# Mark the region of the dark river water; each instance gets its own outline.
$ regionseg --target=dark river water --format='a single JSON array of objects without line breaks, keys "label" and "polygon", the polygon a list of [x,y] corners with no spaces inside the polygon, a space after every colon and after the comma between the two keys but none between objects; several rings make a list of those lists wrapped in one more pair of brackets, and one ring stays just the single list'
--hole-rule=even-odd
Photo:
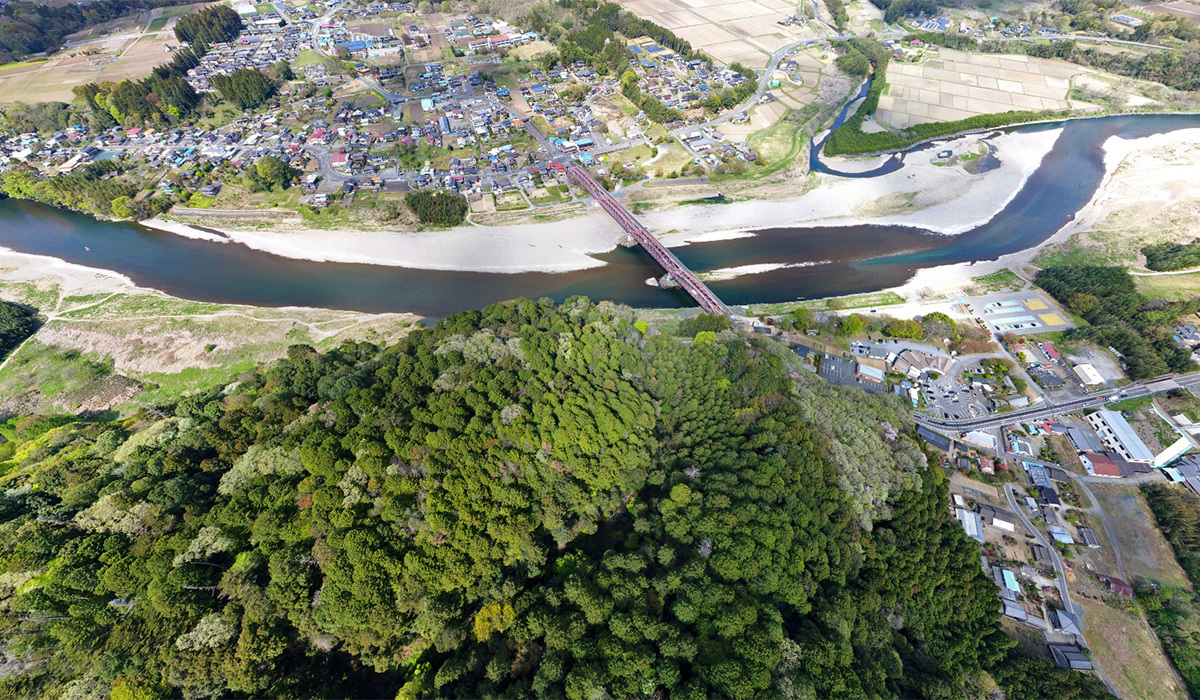
[{"label": "dark river water", "polygon": [[[431,271],[373,265],[298,261],[257,251],[238,244],[195,240],[130,224],[110,223],[32,203],[0,200],[0,246],[118,272],[138,283],[186,299],[265,306],[307,306],[368,311],[407,311],[435,317],[520,296],[564,298],[577,294],[643,307],[693,306],[686,294],[647,286],[644,280],[663,274],[650,257],[638,249],[621,249],[599,256],[607,265],[579,272],[502,274]],[[957,262],[989,260],[1039,244],[1072,219],[1089,200],[1103,178],[1102,143],[1112,135],[1134,138],[1200,125],[1200,116],[1173,115],[1115,117],[1067,122],[1053,148],[1016,197],[990,221],[961,235],[945,236],[914,228],[891,226],[807,227],[760,229],[754,237],[694,244],[674,250],[681,261],[697,272],[751,264],[819,262],[823,264],[777,270],[709,284],[725,303],[776,302],[873,291],[902,284],[921,268]],[[1056,127],[1047,125],[1018,127],[1019,132]]]}]

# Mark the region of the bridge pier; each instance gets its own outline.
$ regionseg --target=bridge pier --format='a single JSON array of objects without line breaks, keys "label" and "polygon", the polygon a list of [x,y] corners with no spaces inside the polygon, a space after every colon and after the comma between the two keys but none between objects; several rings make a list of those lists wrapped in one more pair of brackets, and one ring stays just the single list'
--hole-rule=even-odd
[{"label": "bridge pier", "polygon": [[642,247],[667,272],[659,285],[669,289],[666,279],[688,293],[705,312],[730,318],[734,317],[730,309],[672,253],[664,246],[617,201],[595,181],[587,171],[578,165],[572,164],[566,167],[568,173],[625,231],[628,236]]}]

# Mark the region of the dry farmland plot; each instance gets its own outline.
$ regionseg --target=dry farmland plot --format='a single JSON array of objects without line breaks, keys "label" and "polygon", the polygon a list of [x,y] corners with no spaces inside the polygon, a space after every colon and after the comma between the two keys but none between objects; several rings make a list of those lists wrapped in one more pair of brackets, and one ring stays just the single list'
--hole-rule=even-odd
[{"label": "dry farmland plot", "polygon": [[776,23],[795,12],[795,4],[779,0],[618,0],[619,4],[639,16],[664,26],[720,62],[727,64],[737,61],[753,67],[765,67],[771,53],[792,42],[815,35],[809,29],[783,26]]},{"label": "dry farmland plot", "polygon": [[1080,601],[1084,608],[1087,624],[1085,636],[1093,654],[1123,698],[1130,700],[1145,700],[1186,697],[1178,686],[1172,670],[1156,644],[1151,632],[1142,621],[1138,613],[1117,609],[1091,599],[1084,599]]},{"label": "dry farmland plot", "polygon": [[1184,587],[1188,586],[1186,576],[1179,566],[1169,545],[1158,528],[1140,491],[1136,486],[1106,485],[1092,485],[1091,489],[1107,516],[1118,542],[1125,569],[1132,582],[1139,578]]},{"label": "dry farmland plot", "polygon": [[101,45],[105,53],[95,56],[70,56],[68,52],[62,52],[39,67],[0,73],[0,103],[14,102],[69,101],[73,99],[72,87],[95,81],[119,81],[125,79],[135,79],[148,75],[153,67],[168,60],[171,56],[163,51],[167,41],[177,43],[170,33],[164,32],[139,38],[128,38]]},{"label": "dry farmland plot", "polygon": [[1068,99],[1072,77],[1094,71],[1061,61],[1014,55],[983,55],[944,49],[919,63],[890,62],[887,72],[888,88],[879,101],[878,120],[902,129],[916,123],[960,120],[974,115],[1019,110],[1036,110],[1088,108],[1093,106]]},{"label": "dry farmland plot", "polygon": [[1200,7],[1199,5],[1181,0],[1175,0],[1174,2],[1160,3],[1144,6],[1144,10],[1151,13],[1164,14],[1188,19],[1197,24],[1200,24]]}]

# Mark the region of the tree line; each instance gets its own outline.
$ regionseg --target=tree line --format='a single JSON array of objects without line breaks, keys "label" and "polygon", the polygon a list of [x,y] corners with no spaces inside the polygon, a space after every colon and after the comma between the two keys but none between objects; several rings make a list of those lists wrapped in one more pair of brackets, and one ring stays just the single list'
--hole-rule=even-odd
[{"label": "tree line", "polygon": [[1146,267],[1151,270],[1158,271],[1170,271],[1188,269],[1200,266],[1200,240],[1196,240],[1186,243],[1172,243],[1168,242],[1148,245],[1141,250],[1146,259]]},{"label": "tree line", "polygon": [[[1185,34],[1190,40],[1182,44],[1172,38],[1170,42],[1176,46],[1167,50],[1150,50],[1143,52],[1124,50],[1114,51],[1109,47],[1082,46],[1074,40],[1066,39],[1054,41],[1012,41],[980,40],[964,35],[922,32],[912,35],[925,42],[962,50],[989,53],[1008,53],[1028,55],[1043,58],[1056,58],[1121,75],[1152,81],[1183,91],[1200,91],[1200,37],[1195,36],[1200,31],[1189,28]],[[1135,32],[1132,40],[1147,41],[1161,40],[1145,33],[1140,36]],[[1142,26],[1163,26],[1153,22]],[[1170,27],[1181,26],[1171,22]]]},{"label": "tree line", "polygon": [[1200,498],[1181,485],[1150,484],[1142,488],[1158,526],[1170,544],[1177,560],[1192,584],[1191,591],[1179,587],[1166,585],[1139,585],[1136,589],[1136,598],[1145,610],[1164,648],[1182,677],[1191,695],[1200,695],[1200,601],[1196,598],[1195,587],[1200,578]]},{"label": "tree line", "polygon": [[234,71],[230,76],[220,75],[210,75],[210,81],[212,85],[222,97],[236,105],[241,110],[248,111],[258,107],[276,93],[277,85],[260,70],[253,68],[245,68]]},{"label": "tree line", "polygon": [[872,4],[885,12],[884,21],[890,24],[898,22],[908,14],[924,14],[932,17],[945,3],[934,0],[871,0]]},{"label": "tree line", "polygon": [[843,0],[824,0],[824,4],[828,10],[832,20],[839,32],[844,31],[849,20],[848,14],[846,10]]},{"label": "tree line", "polygon": [[654,96],[641,93],[638,83],[637,75],[632,70],[628,70],[621,76],[622,94],[645,113],[646,117],[657,123],[666,124],[683,119],[683,113],[678,109],[669,107]]},{"label": "tree line", "polygon": [[464,220],[469,207],[465,198],[460,195],[439,191],[414,191],[405,194],[405,203],[419,219],[421,223],[442,226],[452,226],[461,224]]},{"label": "tree line", "polygon": [[[171,124],[194,116],[203,98],[185,79],[188,70],[199,65],[210,44],[229,40],[236,36],[243,25],[239,15],[229,6],[218,4],[181,17],[177,22],[175,30],[177,37],[192,45],[175,51],[170,61],[155,67],[148,77],[138,80],[123,80],[119,82],[90,83],[73,88],[73,93],[84,100],[93,113],[111,117],[112,123],[97,126],[143,124],[141,123]],[[274,84],[258,71],[238,70],[231,76],[214,76],[213,83],[221,94],[244,110],[260,106],[275,90]]]},{"label": "tree line", "polygon": [[243,22],[240,16],[231,6],[222,4],[210,6],[182,17],[175,23],[174,32],[178,40],[189,44],[206,46],[218,43],[226,43],[237,37],[243,27]]},{"label": "tree line", "polygon": [[920,141],[965,131],[980,130],[1046,119],[1054,114],[1045,112],[1017,111],[979,115],[956,121],[918,123],[904,129],[888,130],[867,133],[862,130],[862,123],[875,114],[880,96],[887,87],[886,70],[891,56],[878,42],[862,39],[853,39],[848,42],[838,42],[837,47],[841,54],[837,60],[839,67],[851,74],[866,74],[866,67],[870,67],[871,81],[866,94],[856,111],[828,136],[822,149],[826,155],[859,155],[903,149]]},{"label": "tree line", "polygon": [[1196,313],[1200,308],[1200,299],[1178,302],[1168,302],[1148,297],[1138,292],[1128,271],[1121,267],[1066,265],[1043,269],[1035,276],[1035,283],[1088,322],[1088,326],[1067,331],[1069,336],[1096,340],[1119,351],[1131,377],[1136,380],[1152,378],[1170,372],[1190,371],[1194,365],[1187,350],[1176,345],[1173,339],[1173,329],[1182,317]]},{"label": "tree line", "polygon": [[36,314],[28,308],[0,299],[0,359],[4,358],[35,331],[37,326]]},{"label": "tree line", "polygon": [[110,215],[111,202],[117,198],[135,195],[139,187],[118,176],[123,170],[117,161],[100,161],[86,165],[71,172],[44,179],[38,171],[30,167],[12,168],[0,174],[0,187],[6,195],[14,198],[31,200],[54,206],[99,214],[103,216]]},{"label": "tree line", "polygon": [[758,77],[754,70],[737,61],[729,65],[730,70],[746,78],[746,82],[734,88],[728,88],[717,91],[713,91],[698,104],[711,113],[715,113],[738,106],[757,91],[758,83]]},{"label": "tree line", "polygon": [[33,416],[3,423],[6,489],[0,493],[0,585],[0,640],[28,661],[0,680],[0,693],[10,697],[83,693],[121,697],[201,696],[484,697],[982,697],[984,671],[1011,697],[1104,697],[1096,681],[1020,654],[1001,629],[995,588],[979,567],[979,549],[946,514],[947,478],[914,439],[911,415],[898,396],[875,397],[810,378],[786,345],[729,331],[701,331],[689,346],[635,325],[630,309],[574,297],[565,302],[518,300],[452,316],[387,348],[351,342],[323,354],[297,344],[279,361],[124,422]]}]

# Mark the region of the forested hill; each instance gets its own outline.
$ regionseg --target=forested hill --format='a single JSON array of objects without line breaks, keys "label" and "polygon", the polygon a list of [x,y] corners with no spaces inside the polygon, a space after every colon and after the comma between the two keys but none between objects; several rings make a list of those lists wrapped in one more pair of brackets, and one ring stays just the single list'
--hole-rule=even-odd
[{"label": "forested hill", "polygon": [[981,573],[977,549],[946,515],[946,489],[940,468],[926,465],[902,402],[827,386],[805,373],[786,347],[731,332],[699,334],[690,345],[639,331],[627,309],[577,298],[563,305],[522,300],[452,317],[388,349],[353,343],[324,355],[297,345],[285,359],[221,388],[118,424],[33,416],[6,424],[0,467],[0,632],[8,662],[0,687],[2,697],[660,697],[981,697],[999,688],[1013,698],[1094,697],[1104,692],[1091,678],[1015,654],[1013,641],[999,631],[996,589]]}]

